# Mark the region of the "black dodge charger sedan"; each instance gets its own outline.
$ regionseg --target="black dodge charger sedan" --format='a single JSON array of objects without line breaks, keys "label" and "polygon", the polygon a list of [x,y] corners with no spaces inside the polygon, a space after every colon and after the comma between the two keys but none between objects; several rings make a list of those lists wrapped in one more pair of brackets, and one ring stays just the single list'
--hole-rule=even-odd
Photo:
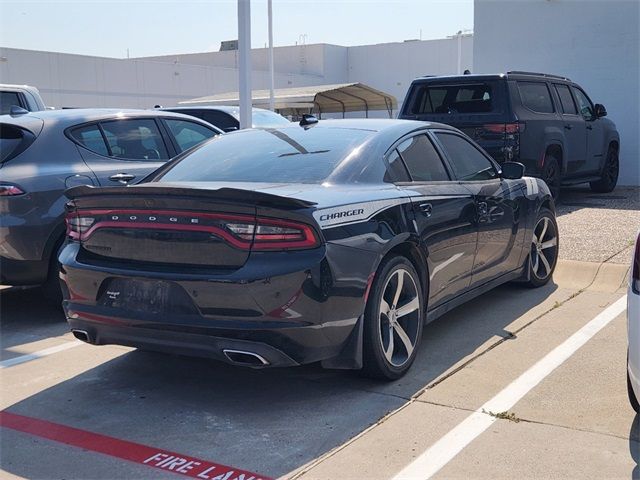
[{"label": "black dodge charger sedan", "polygon": [[358,369],[370,376],[394,380],[406,372],[415,358],[424,323],[502,283],[517,280],[537,287],[550,280],[557,260],[558,234],[553,201],[544,181],[523,177],[523,165],[508,162],[500,166],[459,130],[440,124],[399,120],[329,120],[310,125],[240,131],[215,138],[183,154],[135,186],[100,188],[81,186],[68,189],[67,242],[59,257],[67,320],[76,337],[91,344],[116,344],[212,358],[251,367],[290,366],[320,361],[324,367]]}]

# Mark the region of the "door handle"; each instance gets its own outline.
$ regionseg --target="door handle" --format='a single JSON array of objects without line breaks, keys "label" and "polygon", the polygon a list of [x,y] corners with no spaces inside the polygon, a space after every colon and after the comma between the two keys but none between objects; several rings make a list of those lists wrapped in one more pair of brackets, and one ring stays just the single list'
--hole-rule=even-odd
[{"label": "door handle", "polygon": [[419,204],[419,207],[420,211],[428,217],[430,217],[433,209],[432,204],[428,203],[421,203],[423,204]]},{"label": "door handle", "polygon": [[564,125],[564,128],[568,130],[571,130],[572,128],[572,126],[568,124]]},{"label": "door handle", "polygon": [[119,182],[123,184],[126,184],[132,180],[136,178],[136,176],[132,174],[124,173],[118,173],[109,177],[109,180],[116,182]]}]

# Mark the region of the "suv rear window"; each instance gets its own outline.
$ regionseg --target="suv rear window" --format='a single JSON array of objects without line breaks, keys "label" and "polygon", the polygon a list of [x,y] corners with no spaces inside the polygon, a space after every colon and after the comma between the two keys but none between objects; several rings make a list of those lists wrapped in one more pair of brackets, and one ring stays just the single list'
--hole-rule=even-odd
[{"label": "suv rear window", "polygon": [[552,100],[547,84],[542,82],[524,82],[518,81],[517,84],[521,99],[524,106],[535,112],[542,113],[553,113],[554,111]]},{"label": "suv rear window", "polygon": [[10,160],[25,150],[32,144],[36,137],[29,131],[10,125],[0,124],[0,163]]},{"label": "suv rear window", "polygon": [[415,86],[410,101],[409,113],[418,115],[423,114],[448,114],[487,113],[495,111],[494,98],[495,85],[487,82],[453,85],[441,85],[419,84]]}]

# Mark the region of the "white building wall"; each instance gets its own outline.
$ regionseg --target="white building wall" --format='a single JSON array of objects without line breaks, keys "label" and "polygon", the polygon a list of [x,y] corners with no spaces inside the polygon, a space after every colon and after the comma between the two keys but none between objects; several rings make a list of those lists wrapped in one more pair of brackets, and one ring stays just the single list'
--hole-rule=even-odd
[{"label": "white building wall", "polygon": [[[229,51],[123,59],[97,57],[5,48],[0,48],[0,83],[30,84],[38,87],[47,105],[58,107],[102,107],[149,108],[156,104],[167,106],[192,98],[237,90],[237,51]],[[300,45],[274,48],[276,88],[355,82],[361,82],[393,94],[401,103],[412,78],[427,74],[451,74],[457,71],[458,39],[448,39],[348,47],[325,44]],[[253,89],[268,89],[268,49],[252,49]],[[472,37],[468,36],[461,39],[463,69],[471,67]],[[371,116],[387,116],[386,112],[376,112]]]},{"label": "white building wall", "polygon": [[533,0],[521,1],[475,0],[473,61],[476,73],[491,73],[512,70],[524,70],[565,75],[583,87],[594,102],[605,104],[610,119],[615,122],[621,136],[621,158],[620,184],[640,185],[640,57],[639,44],[640,2],[636,0],[579,1],[571,0]]}]

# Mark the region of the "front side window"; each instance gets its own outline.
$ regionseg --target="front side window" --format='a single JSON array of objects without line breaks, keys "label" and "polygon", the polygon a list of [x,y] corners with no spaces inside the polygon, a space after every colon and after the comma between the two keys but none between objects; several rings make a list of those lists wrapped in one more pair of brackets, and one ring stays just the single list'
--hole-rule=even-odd
[{"label": "front side window", "polygon": [[157,126],[153,119],[127,119],[114,121],[102,122],[101,124],[111,152],[111,156],[118,158],[137,160],[167,160],[169,156]]},{"label": "front side window", "polygon": [[202,125],[190,121],[170,119],[164,119],[178,146],[179,152],[186,150],[196,145],[209,138],[213,137],[217,133]]},{"label": "front side window", "polygon": [[563,114],[568,114],[577,115],[577,109],[568,86],[566,85],[556,84],[554,85],[560,99]]},{"label": "front side window", "polygon": [[412,180],[417,182],[432,181],[445,181],[449,180],[448,174],[437,151],[425,134],[421,134],[413,137],[406,140],[398,146],[398,150],[411,176]]},{"label": "front side window", "polygon": [[521,99],[524,106],[535,112],[542,113],[553,113],[554,111],[553,105],[550,93],[546,83],[540,82],[524,82],[518,81],[517,84]]},{"label": "front side window", "polygon": [[459,180],[468,181],[489,180],[497,177],[497,172],[494,166],[474,145],[464,138],[458,135],[440,132],[435,135],[441,143],[448,156],[452,168],[456,176]]},{"label": "front side window", "polygon": [[594,119],[594,109],[593,105],[590,100],[582,90],[571,87],[574,93],[578,104],[578,108],[580,113],[585,120],[589,121]]},{"label": "front side window", "polygon": [[71,131],[71,136],[84,147],[94,152],[104,156],[109,156],[108,150],[103,137],[97,124],[77,128]]}]

